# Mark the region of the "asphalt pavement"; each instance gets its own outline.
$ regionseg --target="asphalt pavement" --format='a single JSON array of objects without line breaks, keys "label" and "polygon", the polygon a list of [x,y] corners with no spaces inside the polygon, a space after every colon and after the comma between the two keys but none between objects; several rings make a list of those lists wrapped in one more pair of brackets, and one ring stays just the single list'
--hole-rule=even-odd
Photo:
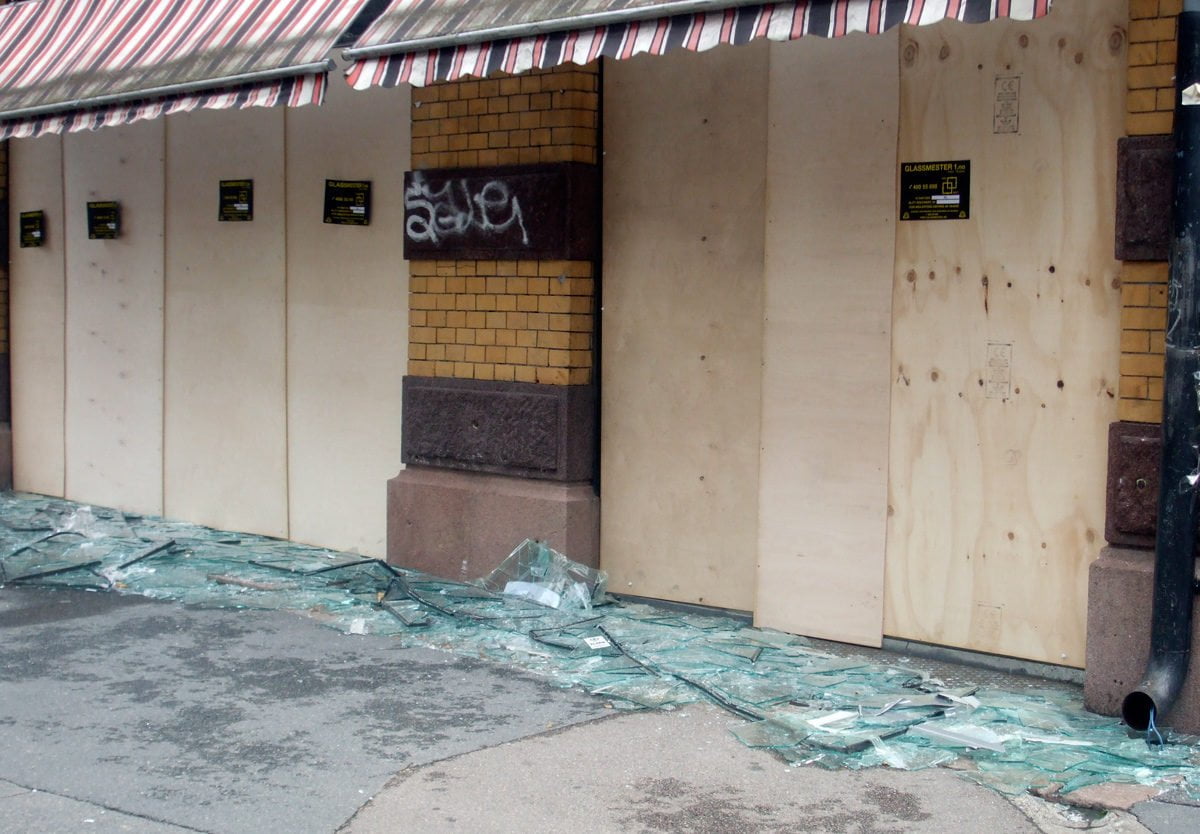
[{"label": "asphalt pavement", "polygon": [[702,703],[670,711],[622,712],[600,698],[550,684],[506,665],[417,648],[404,648],[387,636],[343,634],[295,613],[191,607],[118,594],[7,587],[0,590],[0,832],[354,832],[691,832],[705,834],[776,832],[1002,832],[1090,830],[1169,833],[1200,830],[1200,809],[1182,801],[1129,801],[1133,811],[1078,810],[1024,796],[1013,801],[948,769],[836,771],[790,766],[768,753],[743,747],[727,730],[740,720]]}]

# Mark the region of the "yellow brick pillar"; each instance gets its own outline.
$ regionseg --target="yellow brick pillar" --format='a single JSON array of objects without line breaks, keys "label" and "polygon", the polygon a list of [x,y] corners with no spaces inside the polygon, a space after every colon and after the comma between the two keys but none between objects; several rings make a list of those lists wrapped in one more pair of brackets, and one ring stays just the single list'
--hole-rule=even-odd
[{"label": "yellow brick pillar", "polygon": [[[405,379],[404,434],[405,471],[389,485],[389,560],[460,580],[482,575],[525,537],[544,539],[577,561],[598,562],[598,499],[592,486],[596,463],[596,389],[594,376],[598,252],[530,256],[517,248],[482,257],[450,241],[432,255],[426,250],[410,258],[409,362]],[[591,182],[598,202],[600,71],[594,64],[435,84],[413,90],[411,181],[423,177],[453,191],[457,206],[475,220],[485,195],[472,192],[468,183],[522,175],[525,171]],[[568,225],[591,224],[582,236],[598,240],[599,211],[581,212],[574,198],[563,210],[581,214]],[[474,227],[473,246],[486,246],[486,233]],[[406,191],[406,207],[422,202]],[[426,201],[426,223],[437,214]]]},{"label": "yellow brick pillar", "polygon": [[[472,259],[411,262],[409,375],[579,385],[591,382],[594,282],[593,261]],[[598,77],[596,64],[582,69],[572,65],[519,76],[438,84],[413,90],[412,169],[419,170],[567,162],[597,164]]]},{"label": "yellow brick pillar", "polygon": [[[1160,422],[1162,413],[1162,392],[1168,263],[1161,261],[1125,262],[1122,269],[1122,319],[1119,418],[1124,421],[1139,422]],[[1129,136],[1167,136],[1171,134],[1174,104],[1174,67],[1176,56],[1176,24],[1183,0],[1130,0],[1129,56],[1126,131]]]}]

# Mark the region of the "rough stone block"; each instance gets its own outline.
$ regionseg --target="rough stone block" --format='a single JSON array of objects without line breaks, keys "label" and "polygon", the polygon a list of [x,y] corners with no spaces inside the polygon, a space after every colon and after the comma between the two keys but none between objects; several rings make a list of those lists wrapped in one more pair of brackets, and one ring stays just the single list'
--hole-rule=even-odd
[{"label": "rough stone block", "polygon": [[458,581],[476,579],[492,571],[516,546],[529,537],[543,541],[573,560],[597,568],[599,561],[599,499],[589,483],[561,483],[416,467],[410,467],[388,482],[387,561]]},{"label": "rough stone block", "polygon": [[1110,544],[1126,546],[1154,548],[1155,542],[1161,461],[1161,425],[1117,421],[1109,427],[1105,537]]},{"label": "rough stone block", "polygon": [[[1106,715],[1119,715],[1123,699],[1141,681],[1149,654],[1154,565],[1154,551],[1106,546],[1089,569],[1089,580],[1085,689],[1085,705],[1089,710]],[[1200,732],[1200,661],[1200,618],[1193,612],[1192,663],[1179,698],[1171,710],[1159,720],[1159,724],[1186,733]]]}]

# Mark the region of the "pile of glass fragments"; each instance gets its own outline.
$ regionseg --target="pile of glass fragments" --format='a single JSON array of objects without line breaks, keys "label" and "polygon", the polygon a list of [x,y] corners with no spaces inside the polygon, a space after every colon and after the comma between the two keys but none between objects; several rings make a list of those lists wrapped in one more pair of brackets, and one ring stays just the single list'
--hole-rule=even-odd
[{"label": "pile of glass fragments", "polygon": [[369,559],[254,535],[237,534],[34,496],[0,494],[0,585],[32,585],[117,591],[205,606],[302,611],[350,634],[388,634],[407,645],[431,647],[517,665],[566,687],[577,686],[625,708],[666,708],[706,699],[745,719],[733,732],[746,745],[774,750],[786,761],[834,768],[955,766],[970,778],[1009,794],[1044,788],[1063,794],[1100,782],[1142,783],[1200,793],[1200,747],[1188,738],[1131,738],[1117,720],[1087,713],[1069,688],[1014,691],[951,687],[903,665],[888,666],[820,651],[804,639],[776,631],[748,628],[730,618],[689,614],[612,600],[604,593],[604,576],[536,542],[525,542],[490,575],[473,584],[445,581]]}]

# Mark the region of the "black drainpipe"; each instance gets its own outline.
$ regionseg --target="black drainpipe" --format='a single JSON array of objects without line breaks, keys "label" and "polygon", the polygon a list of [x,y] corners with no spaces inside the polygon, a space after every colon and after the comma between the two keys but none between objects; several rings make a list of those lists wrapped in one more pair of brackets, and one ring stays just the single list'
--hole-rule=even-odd
[{"label": "black drainpipe", "polygon": [[1142,683],[1124,698],[1121,718],[1132,728],[1143,732],[1169,712],[1183,685],[1189,663],[1195,583],[1195,559],[1200,462],[1200,214],[1200,104],[1184,106],[1182,91],[1200,81],[1200,0],[1185,0],[1183,13],[1179,16],[1174,121],[1175,150],[1173,216],[1164,381],[1162,461],[1155,560],[1150,656]]}]

